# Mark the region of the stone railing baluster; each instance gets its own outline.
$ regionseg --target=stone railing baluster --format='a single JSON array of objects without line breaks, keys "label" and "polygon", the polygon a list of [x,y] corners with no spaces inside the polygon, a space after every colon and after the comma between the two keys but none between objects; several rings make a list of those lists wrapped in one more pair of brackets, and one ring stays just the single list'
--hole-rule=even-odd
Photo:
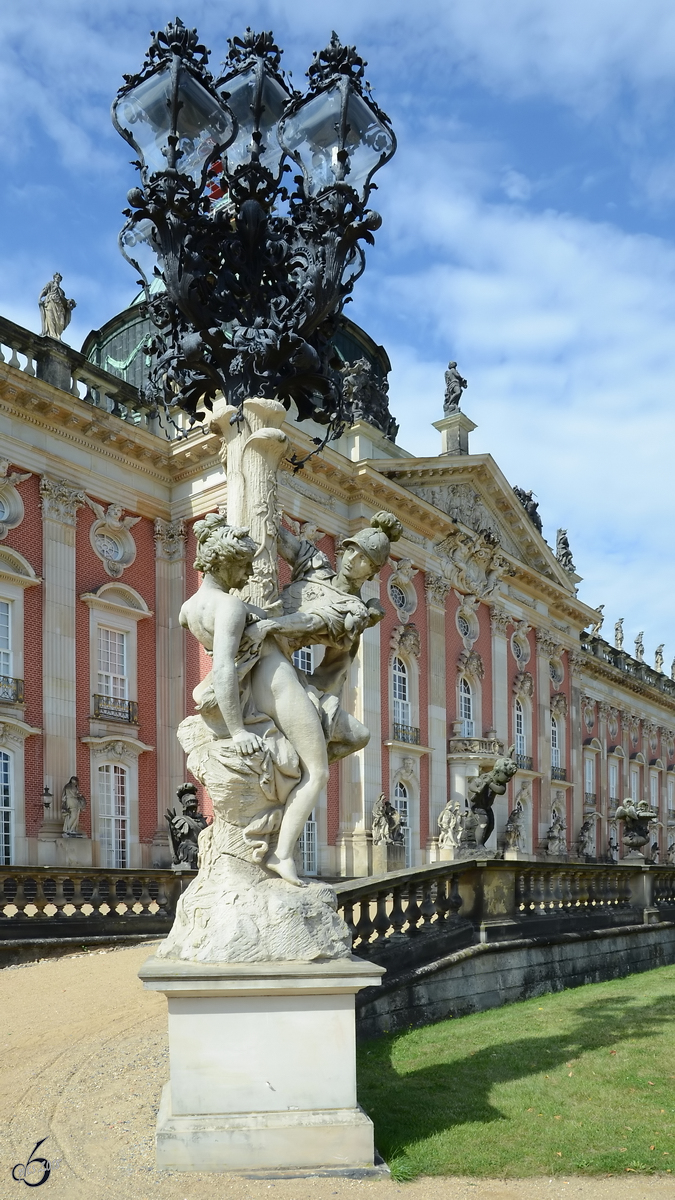
[{"label": "stone railing baluster", "polygon": [[369,941],[375,927],[370,915],[370,898],[365,897],[360,902],[360,912],[359,919],[356,926],[356,936],[361,945],[366,945]]},{"label": "stone railing baluster", "polygon": [[385,889],[377,892],[376,912],[373,922],[377,942],[386,939],[391,926],[391,922],[387,910],[387,903],[390,893]]}]

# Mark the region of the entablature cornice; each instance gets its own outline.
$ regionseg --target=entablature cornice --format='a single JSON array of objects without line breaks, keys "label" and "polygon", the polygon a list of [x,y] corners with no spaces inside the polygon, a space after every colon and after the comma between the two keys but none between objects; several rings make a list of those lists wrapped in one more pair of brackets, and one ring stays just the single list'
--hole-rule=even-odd
[{"label": "entablature cornice", "polygon": [[621,692],[645,698],[659,710],[665,709],[675,716],[675,695],[672,696],[639,680],[625,674],[617,668],[584,654],[579,673],[580,686],[586,687],[588,679],[604,680],[612,683],[612,702],[615,707],[621,708]]}]

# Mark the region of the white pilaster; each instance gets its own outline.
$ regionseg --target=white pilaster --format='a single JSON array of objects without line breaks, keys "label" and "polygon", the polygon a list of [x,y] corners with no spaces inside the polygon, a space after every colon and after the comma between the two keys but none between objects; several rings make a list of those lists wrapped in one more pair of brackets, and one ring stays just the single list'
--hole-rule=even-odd
[{"label": "white pilaster", "polygon": [[438,835],[437,819],[446,804],[448,789],[447,749],[446,674],[446,626],[445,605],[450,589],[450,583],[440,576],[428,574],[425,581],[427,605],[429,682],[428,689],[428,739],[431,750],[429,768],[429,840],[436,839]]},{"label": "white pilaster", "polygon": [[77,510],[85,504],[85,493],[62,480],[53,480],[43,475],[40,483],[43,529],[43,699],[44,777],[55,798],[51,805],[54,811],[45,815],[54,821],[59,815],[55,808],[60,802],[61,790],[70,777],[77,773],[76,710],[76,552],[75,543]]},{"label": "white pilaster", "polygon": [[185,598],[185,560],[186,532],[184,521],[168,522],[157,518],[154,527],[156,555],[156,643],[157,680],[156,701],[157,727],[157,828],[153,842],[153,861],[159,866],[169,865],[171,858],[165,814],[175,798],[176,789],[185,781],[185,757],[177,738],[177,728],[186,713],[184,632],[179,623],[179,612]]}]

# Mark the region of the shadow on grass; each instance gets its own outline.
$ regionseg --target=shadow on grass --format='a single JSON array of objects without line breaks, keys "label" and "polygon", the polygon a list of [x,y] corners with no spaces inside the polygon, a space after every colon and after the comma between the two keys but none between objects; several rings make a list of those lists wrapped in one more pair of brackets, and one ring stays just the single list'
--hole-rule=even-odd
[{"label": "shadow on grass", "polygon": [[[667,993],[640,1005],[628,992],[608,999],[598,999],[585,1007],[577,1026],[558,1035],[535,1035],[497,1043],[460,1058],[453,1055],[460,1037],[461,1022],[448,1022],[448,1052],[452,1060],[402,1072],[391,1063],[395,1044],[409,1035],[399,1034],[363,1044],[359,1056],[359,1101],[375,1123],[376,1143],[385,1160],[402,1156],[405,1147],[465,1123],[488,1123],[506,1119],[488,1099],[493,1086],[554,1070],[585,1052],[613,1047],[630,1038],[644,1039],[658,1035],[675,1019],[675,998]],[[439,1024],[427,1027],[429,1033],[443,1039]],[[575,1013],[562,1012],[562,1020],[574,1020]],[[418,1053],[429,1053],[421,1045]],[[411,1045],[411,1059],[417,1054]],[[529,1014],[522,1012],[524,1024]]]}]

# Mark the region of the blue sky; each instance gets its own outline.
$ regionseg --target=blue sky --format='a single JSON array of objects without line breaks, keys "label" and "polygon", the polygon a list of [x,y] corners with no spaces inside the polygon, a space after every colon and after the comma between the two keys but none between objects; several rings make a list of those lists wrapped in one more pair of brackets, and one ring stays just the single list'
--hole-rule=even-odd
[{"label": "blue sky", "polygon": [[109,107],[122,75],[140,65],[151,30],[177,15],[197,26],[217,65],[226,52],[226,39],[249,25],[274,29],[296,83],[333,28],[368,59],[367,75],[398,133],[399,153],[381,173],[373,202],[385,219],[348,313],[386,346],[392,361],[391,396],[403,446],[421,455],[436,452],[439,437],[429,424],[442,414],[443,368],[452,356],[470,382],[463,407],[477,424],[471,448],[492,453],[511,482],[535,490],[550,544],[558,526],[566,526],[588,604],[606,603],[606,634],[617,617],[625,616],[627,644],[643,629],[648,660],[664,640],[668,665],[675,654],[672,460],[675,440],[675,8],[669,0],[449,0],[252,0],[236,3],[79,0],[3,0],[0,54],[1,153],[0,313],[21,324],[39,330],[37,295],[57,268],[77,305],[68,338],[73,346],[127,303],[134,290],[133,272],[119,255],[116,242],[126,192],[132,181],[129,150],[110,126]]}]

